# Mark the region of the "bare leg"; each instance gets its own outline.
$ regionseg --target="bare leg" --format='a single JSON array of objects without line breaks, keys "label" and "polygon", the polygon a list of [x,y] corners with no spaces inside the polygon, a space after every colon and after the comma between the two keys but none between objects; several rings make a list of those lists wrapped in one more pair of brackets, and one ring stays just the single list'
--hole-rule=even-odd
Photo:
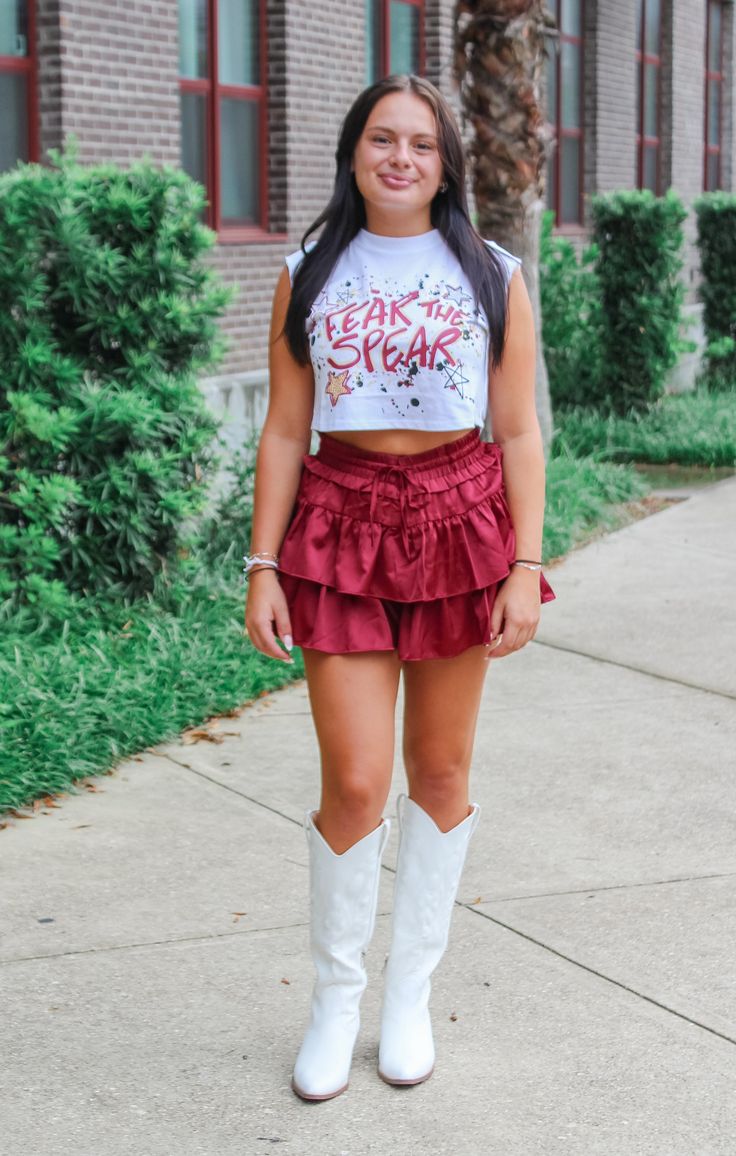
[{"label": "bare leg", "polygon": [[305,648],[303,653],[311,707],[321,755],[322,792],[319,811],[315,819],[316,826],[336,854],[341,854],[379,825],[390,787],[394,754],[395,710],[401,666],[395,651],[332,655]]},{"label": "bare leg", "polygon": [[455,658],[408,662],[403,664],[405,696],[403,751],[410,797],[432,817],[442,831],[449,831],[469,814],[468,779],[473,749],[477,719],[485,676],[488,670],[485,645],[470,648]]}]

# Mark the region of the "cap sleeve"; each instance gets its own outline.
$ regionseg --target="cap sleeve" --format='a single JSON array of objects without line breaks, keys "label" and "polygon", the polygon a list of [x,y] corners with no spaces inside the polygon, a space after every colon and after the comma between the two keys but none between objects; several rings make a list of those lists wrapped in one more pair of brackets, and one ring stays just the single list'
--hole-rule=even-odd
[{"label": "cap sleeve", "polygon": [[[289,271],[290,280],[292,285],[295,273],[305,254],[300,247],[299,249],[285,256],[285,262]],[[315,245],[317,241],[312,241],[307,244],[306,249],[308,253]]]},{"label": "cap sleeve", "polygon": [[492,240],[485,240],[486,245],[494,250],[501,258],[505,269],[506,279],[506,284],[508,285],[514,272],[522,266],[522,260]]}]

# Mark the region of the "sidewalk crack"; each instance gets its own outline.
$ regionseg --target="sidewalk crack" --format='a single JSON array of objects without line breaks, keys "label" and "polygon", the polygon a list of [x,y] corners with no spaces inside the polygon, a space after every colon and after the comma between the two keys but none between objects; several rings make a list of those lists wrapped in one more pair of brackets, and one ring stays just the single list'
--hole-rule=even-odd
[{"label": "sidewalk crack", "polygon": [[600,971],[578,960],[525,932],[469,904],[460,904],[469,911],[489,921],[551,954],[590,974],[683,1021],[729,1043],[736,1045],[736,1038],[706,1024],[640,991],[635,988]]},{"label": "sidewalk crack", "polygon": [[101,955],[115,952],[142,949],[212,942],[231,938],[309,927],[308,918],[291,923],[271,925],[261,927],[241,928],[235,931],[212,932],[195,935],[173,936],[159,940],[143,940],[73,949],[22,956],[13,956],[0,959],[0,968],[13,964],[54,960],[86,955]]},{"label": "sidewalk crack", "polygon": [[502,896],[483,900],[485,904],[512,902],[551,897],[557,897],[580,894],[590,894],[609,891],[661,886],[686,882],[730,878],[735,876],[736,872],[723,872],[691,876],[675,877],[664,879],[587,887],[548,892]]},{"label": "sidewalk crack", "polygon": [[537,645],[572,654],[594,661],[624,669],[655,679],[732,701],[736,700],[736,692],[732,692],[703,686],[687,680],[648,669],[639,667],[629,663],[588,652],[556,642],[546,641],[540,638],[536,638],[532,641]]}]

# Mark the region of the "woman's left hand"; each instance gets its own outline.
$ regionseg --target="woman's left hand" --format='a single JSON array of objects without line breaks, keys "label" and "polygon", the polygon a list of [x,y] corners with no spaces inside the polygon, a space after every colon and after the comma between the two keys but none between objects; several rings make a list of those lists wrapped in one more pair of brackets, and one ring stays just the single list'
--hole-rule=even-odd
[{"label": "woman's left hand", "polygon": [[501,658],[523,647],[534,637],[540,619],[541,601],[539,571],[532,571],[520,566],[513,566],[510,573],[503,582],[496,595],[491,617],[492,638],[488,645],[487,659]]}]

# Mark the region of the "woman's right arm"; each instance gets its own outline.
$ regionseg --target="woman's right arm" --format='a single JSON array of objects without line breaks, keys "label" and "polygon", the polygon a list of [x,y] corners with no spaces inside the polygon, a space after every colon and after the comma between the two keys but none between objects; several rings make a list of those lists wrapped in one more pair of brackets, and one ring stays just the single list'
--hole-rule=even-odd
[{"label": "woman's right arm", "polygon": [[[314,378],[311,364],[302,367],[293,357],[284,338],[281,334],[291,294],[289,271],[285,265],[279,278],[274,295],[269,340],[269,399],[266,419],[260,436],[255,473],[252,538],[249,553],[264,552],[277,554],[288,527],[303,467],[302,460],[310,445],[314,394]],[[269,566],[250,572],[245,617],[246,630],[254,646],[267,655],[288,662],[294,661],[278,645],[276,635],[291,648],[291,629],[287,604],[275,570]]]}]

